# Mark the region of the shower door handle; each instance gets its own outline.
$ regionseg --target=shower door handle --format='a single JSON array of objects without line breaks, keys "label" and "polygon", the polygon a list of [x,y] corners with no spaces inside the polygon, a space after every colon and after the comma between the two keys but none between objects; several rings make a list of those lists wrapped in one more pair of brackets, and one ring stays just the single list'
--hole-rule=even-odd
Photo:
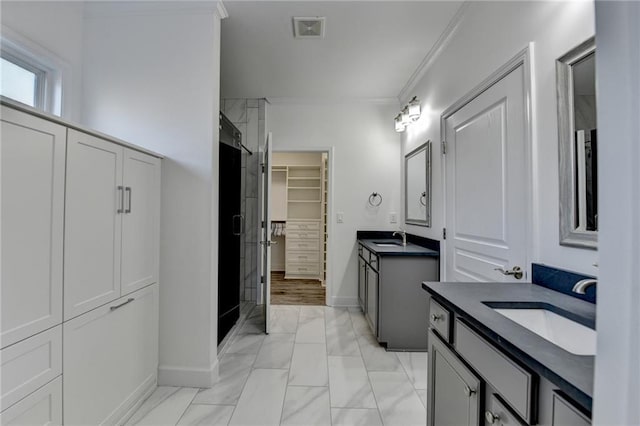
[{"label": "shower door handle", "polygon": [[242,233],[242,227],[243,229],[242,220],[242,215],[234,215],[232,219],[232,227],[233,231],[232,231],[234,236],[240,236]]}]

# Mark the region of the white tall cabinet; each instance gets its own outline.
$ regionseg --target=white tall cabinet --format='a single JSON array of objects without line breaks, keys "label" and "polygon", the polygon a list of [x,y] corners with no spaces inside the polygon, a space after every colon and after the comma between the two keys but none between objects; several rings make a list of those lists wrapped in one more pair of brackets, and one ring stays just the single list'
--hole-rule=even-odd
[{"label": "white tall cabinet", "polygon": [[159,248],[160,156],[120,141],[3,100],[0,137],[1,207],[1,317],[0,424],[113,424],[125,418],[156,385],[158,358],[158,270]]}]

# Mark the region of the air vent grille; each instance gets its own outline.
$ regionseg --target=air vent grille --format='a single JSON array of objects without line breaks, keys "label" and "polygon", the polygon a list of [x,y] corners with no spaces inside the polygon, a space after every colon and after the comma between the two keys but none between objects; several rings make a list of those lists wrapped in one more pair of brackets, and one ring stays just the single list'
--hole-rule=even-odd
[{"label": "air vent grille", "polygon": [[293,17],[294,33],[295,38],[300,38],[304,39],[313,38],[324,38],[325,32],[325,17]]}]

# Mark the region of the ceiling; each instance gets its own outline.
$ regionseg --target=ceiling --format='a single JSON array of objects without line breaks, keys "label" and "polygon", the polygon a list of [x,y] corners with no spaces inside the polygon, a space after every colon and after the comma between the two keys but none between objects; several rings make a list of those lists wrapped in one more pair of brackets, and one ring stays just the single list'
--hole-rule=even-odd
[{"label": "ceiling", "polygon": [[[229,15],[222,23],[221,89],[223,98],[289,98],[309,100],[349,100],[397,98],[402,89],[419,66],[461,6],[461,1],[231,1],[224,2]],[[326,17],[326,34],[324,39],[293,39],[293,16],[311,17],[316,16]]]}]

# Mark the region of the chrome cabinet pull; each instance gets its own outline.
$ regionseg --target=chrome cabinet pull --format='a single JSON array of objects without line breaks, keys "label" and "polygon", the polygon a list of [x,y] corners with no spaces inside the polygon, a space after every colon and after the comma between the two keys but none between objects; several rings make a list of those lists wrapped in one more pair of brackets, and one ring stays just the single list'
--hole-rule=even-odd
[{"label": "chrome cabinet pull", "polygon": [[118,215],[119,214],[124,213],[124,195],[123,186],[117,186],[117,189],[120,193],[119,202],[119,206],[117,210]]},{"label": "chrome cabinet pull", "polygon": [[495,414],[490,411],[486,411],[485,414],[485,418],[486,422],[490,424],[494,424],[496,421],[500,419],[499,415]]},{"label": "chrome cabinet pull", "polygon": [[514,276],[514,278],[518,279],[522,278],[524,273],[520,267],[519,266],[515,266],[510,270],[505,270],[502,268],[496,268],[493,270],[501,272],[503,275],[508,276]]},{"label": "chrome cabinet pull", "polygon": [[477,391],[476,390],[471,388],[467,385],[465,385],[464,390],[465,394],[469,397],[470,397],[475,394],[476,394]]},{"label": "chrome cabinet pull", "polygon": [[124,212],[125,214],[131,213],[132,201],[132,191],[131,187],[126,187],[124,191],[128,193],[128,206]]},{"label": "chrome cabinet pull", "polygon": [[426,206],[426,191],[421,194],[419,201],[422,206]]},{"label": "chrome cabinet pull", "polygon": [[436,314],[432,314],[431,316],[431,320],[434,322],[439,322],[437,321],[443,320],[443,316],[441,315]]},{"label": "chrome cabinet pull", "polygon": [[129,298],[128,300],[124,302],[119,305],[110,307],[110,311],[113,311],[118,309],[129,303],[130,303],[136,299],[132,298]]}]

